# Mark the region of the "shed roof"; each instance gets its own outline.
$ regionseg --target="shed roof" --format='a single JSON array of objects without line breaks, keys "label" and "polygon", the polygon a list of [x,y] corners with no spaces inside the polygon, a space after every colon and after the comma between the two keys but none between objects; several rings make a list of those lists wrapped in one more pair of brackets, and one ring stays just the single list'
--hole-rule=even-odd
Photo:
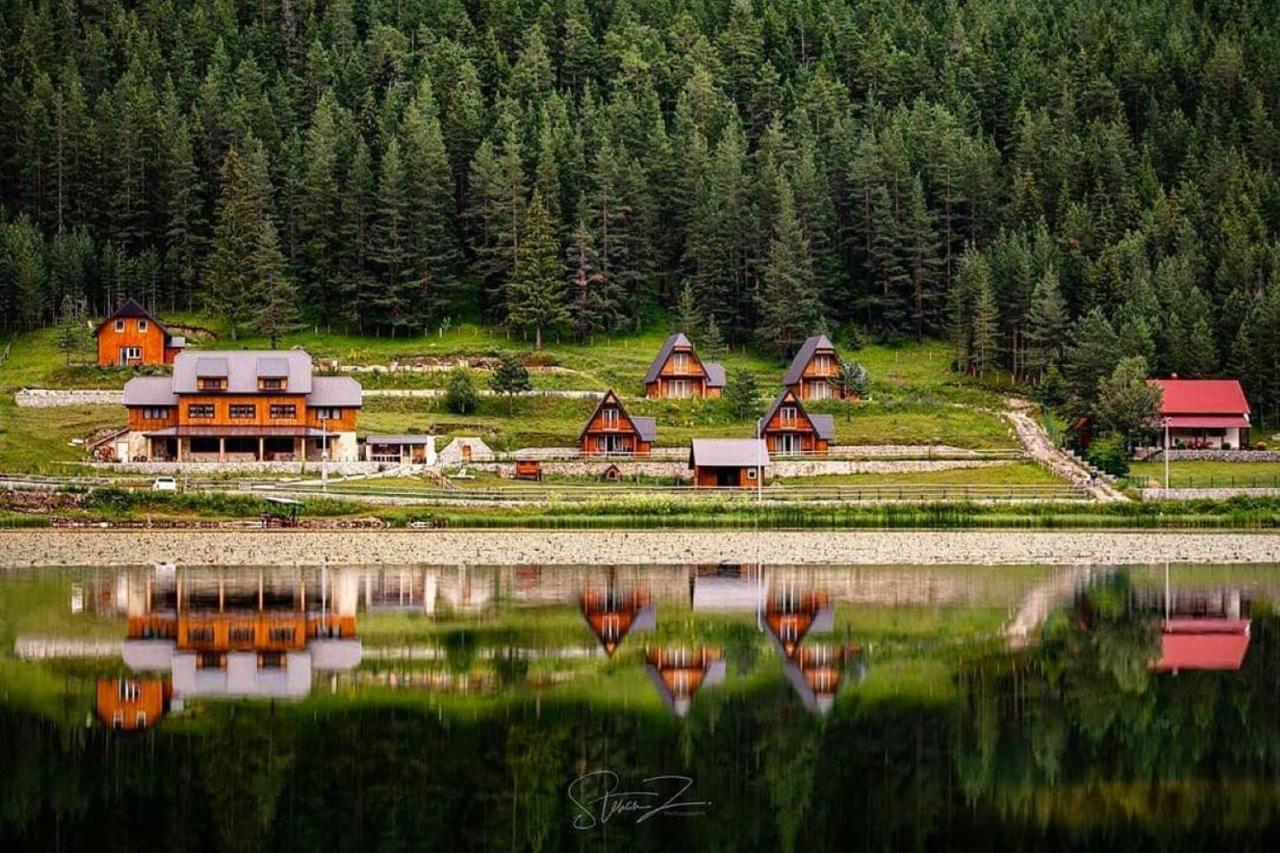
[{"label": "shed roof", "polygon": [[770,463],[767,448],[763,439],[720,438],[718,439],[694,439],[692,443],[689,466],[693,468],[702,467],[748,467],[765,466]]},{"label": "shed roof", "polygon": [[806,339],[793,359],[784,375],[783,381],[784,385],[794,385],[800,381],[804,370],[816,352],[821,349],[829,349],[835,351],[834,346],[824,333]]},{"label": "shed roof", "polygon": [[1171,378],[1150,380],[1151,384],[1162,389],[1161,416],[1183,415],[1248,415],[1251,410],[1240,383],[1232,379],[1186,379]]},{"label": "shed roof", "polygon": [[312,390],[312,361],[310,355],[302,350],[275,351],[229,350],[214,355],[183,352],[175,357],[173,371],[173,389],[177,394],[198,392],[197,377],[226,377],[228,393],[258,393],[257,379],[261,375],[276,375],[259,373],[260,361],[267,361],[266,370],[281,371],[280,361],[287,369],[278,375],[287,375],[286,393],[310,394]]}]

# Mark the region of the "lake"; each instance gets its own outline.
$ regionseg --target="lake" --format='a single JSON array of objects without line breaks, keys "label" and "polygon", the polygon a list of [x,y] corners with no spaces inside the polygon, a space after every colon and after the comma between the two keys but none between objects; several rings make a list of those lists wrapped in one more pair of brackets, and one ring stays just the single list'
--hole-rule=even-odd
[{"label": "lake", "polygon": [[209,569],[170,566],[0,573],[0,843],[4,849],[329,850],[826,850],[1276,847],[1280,840],[1280,627],[1274,611],[1280,580],[1276,566],[976,567],[730,565],[571,568],[536,566]]}]

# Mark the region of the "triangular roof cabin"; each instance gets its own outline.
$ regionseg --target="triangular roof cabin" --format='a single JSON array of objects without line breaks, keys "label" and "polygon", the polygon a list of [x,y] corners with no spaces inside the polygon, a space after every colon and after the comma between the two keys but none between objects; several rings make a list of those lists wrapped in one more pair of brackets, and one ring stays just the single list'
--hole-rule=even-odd
[{"label": "triangular roof cabin", "polygon": [[685,334],[678,332],[669,336],[663,343],[645,375],[644,381],[647,398],[719,397],[725,384],[725,370],[720,364],[713,362],[704,362],[697,354],[691,342]]},{"label": "triangular roof cabin", "polygon": [[580,598],[580,610],[589,627],[609,657],[613,657],[622,642],[631,631],[641,631],[651,629],[656,622],[656,612],[648,588],[635,588],[620,592],[611,586],[603,589],[589,589],[583,592]]},{"label": "triangular roof cabin", "polygon": [[783,385],[790,389],[801,399],[842,399],[849,395],[842,378],[842,361],[835,347],[824,333],[806,338],[784,374]]},{"label": "triangular roof cabin", "polygon": [[791,387],[786,387],[777,395],[758,423],[759,430],[770,452],[780,454],[825,454],[834,440],[834,418],[828,414],[809,414]]},{"label": "triangular roof cabin", "polygon": [[656,438],[656,422],[654,418],[633,416],[629,414],[614,391],[610,389],[601,398],[579,435],[578,443],[582,453],[586,455],[648,455]]},{"label": "triangular roof cabin", "polygon": [[693,650],[682,648],[650,648],[646,650],[646,668],[666,707],[676,716],[685,717],[690,709],[693,697],[702,686],[723,682],[726,670],[726,665],[719,650],[703,646]]}]

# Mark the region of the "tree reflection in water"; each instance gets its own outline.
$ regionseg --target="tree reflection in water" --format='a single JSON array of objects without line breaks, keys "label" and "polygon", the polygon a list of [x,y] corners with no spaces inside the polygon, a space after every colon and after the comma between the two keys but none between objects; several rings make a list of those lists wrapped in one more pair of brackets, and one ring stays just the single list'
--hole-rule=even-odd
[{"label": "tree reflection in water", "polygon": [[[443,695],[418,686],[389,691],[357,676],[385,665],[391,653],[377,654],[376,618],[361,616],[366,646],[361,668],[300,701],[202,702],[144,732],[123,733],[85,722],[79,684],[120,670],[119,664],[61,660],[39,664],[9,659],[0,714],[0,841],[6,850],[159,844],[170,849],[576,850],[601,844],[644,850],[1022,848],[1274,845],[1280,792],[1280,692],[1275,619],[1267,602],[1221,584],[1182,588],[1174,601],[1143,575],[1104,573],[1053,608],[1036,641],[1013,649],[993,635],[907,634],[904,610],[890,628],[837,620],[829,630],[818,616],[828,602],[821,586],[800,577],[800,593],[775,596],[777,584],[759,572],[725,594],[747,609],[705,613],[614,577],[567,590],[563,605],[445,626],[435,635],[440,652],[430,665],[467,677],[486,667],[495,677],[449,682],[470,693]],[[695,797],[712,803],[701,816],[615,821],[597,838],[574,831],[566,788],[575,777],[606,767],[630,790],[659,772],[692,777]],[[1158,672],[1165,618],[1248,621],[1247,650],[1238,670]],[[653,649],[715,647],[728,673],[722,685],[693,693],[684,718],[663,711],[644,680],[635,681]],[[831,650],[855,648],[828,711],[816,712],[783,673],[788,662],[802,670],[807,651],[829,664]],[[902,660],[947,671],[945,692],[876,691],[876,668],[903,667]],[[553,640],[584,658],[590,690],[551,678]],[[603,627],[652,606],[658,611],[643,640]],[[399,632],[426,631],[414,615]],[[409,657],[399,633],[387,648]],[[758,597],[740,595],[754,582],[763,589]],[[833,593],[837,611],[856,607]],[[55,701],[38,701],[41,684]]]}]

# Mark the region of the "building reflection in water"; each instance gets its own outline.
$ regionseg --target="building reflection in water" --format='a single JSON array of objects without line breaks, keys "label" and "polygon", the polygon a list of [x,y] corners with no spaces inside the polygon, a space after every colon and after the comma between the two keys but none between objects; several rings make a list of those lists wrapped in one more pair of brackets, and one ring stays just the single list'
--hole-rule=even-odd
[{"label": "building reflection in water", "polygon": [[808,711],[826,715],[834,705],[836,696],[844,684],[861,680],[866,671],[859,648],[851,646],[806,642],[814,634],[829,634],[834,626],[834,611],[829,593],[824,589],[807,586],[792,581],[782,580],[770,586],[764,609],[764,622],[769,636],[782,659],[784,674]]},{"label": "building reflection in water", "polygon": [[725,677],[726,665],[719,649],[704,646],[693,649],[650,647],[645,651],[646,669],[668,710],[680,718],[686,716],[691,708],[693,697],[702,687],[722,683]]},{"label": "building reflection in water", "polygon": [[1134,593],[1133,601],[1140,611],[1161,613],[1160,657],[1151,664],[1154,671],[1176,675],[1182,671],[1204,670],[1213,671],[1238,671],[1242,666],[1250,644],[1252,601],[1239,589],[1188,587],[1175,590],[1169,584],[1169,571],[1166,565],[1166,580],[1163,590],[1144,589]]},{"label": "building reflection in water", "polygon": [[617,583],[615,573],[611,572],[606,585],[586,587],[580,596],[579,608],[588,625],[607,655],[613,657],[625,637],[632,631],[648,631],[656,625],[656,610],[648,586],[621,586]]},{"label": "building reflection in water", "polygon": [[314,674],[349,671],[360,663],[364,649],[355,629],[360,577],[356,570],[326,570],[307,576],[299,572],[228,572],[160,567],[147,575],[121,574],[112,599],[128,620],[122,654],[125,665],[135,673],[167,673],[167,678],[103,680],[97,684],[98,717],[116,728],[136,728],[152,724],[167,709],[182,710],[186,700],[205,697],[300,698],[310,693]]}]

